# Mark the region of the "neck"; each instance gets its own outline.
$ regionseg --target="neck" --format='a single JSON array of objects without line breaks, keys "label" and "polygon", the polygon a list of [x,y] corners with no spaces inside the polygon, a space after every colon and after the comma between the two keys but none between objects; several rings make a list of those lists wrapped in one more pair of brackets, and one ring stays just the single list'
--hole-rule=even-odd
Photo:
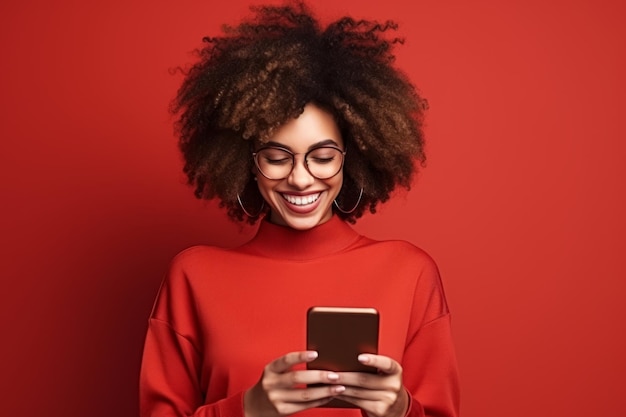
[{"label": "neck", "polygon": [[243,251],[267,257],[294,260],[303,260],[314,259],[336,253],[348,247],[361,237],[349,225],[334,215],[330,220],[313,228],[305,230],[297,230],[292,228],[271,223],[267,219],[262,222],[255,238],[239,249]]}]

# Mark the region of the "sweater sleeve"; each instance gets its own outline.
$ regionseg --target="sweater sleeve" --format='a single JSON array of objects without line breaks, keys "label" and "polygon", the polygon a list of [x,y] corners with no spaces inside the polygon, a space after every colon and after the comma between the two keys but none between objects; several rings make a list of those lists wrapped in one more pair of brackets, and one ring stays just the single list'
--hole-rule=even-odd
[{"label": "sweater sleeve", "polygon": [[406,349],[406,353],[403,363],[403,373],[405,386],[411,396],[411,403],[406,417],[457,417],[459,413],[459,384],[455,353],[452,344],[450,333],[450,315],[446,314],[423,327]]},{"label": "sweater sleeve", "polygon": [[151,317],[149,324],[144,350],[140,379],[140,417],[218,417],[222,416],[235,417],[244,417],[243,406],[243,393],[237,393],[211,404],[204,404],[199,382],[200,376],[198,371],[200,362],[198,353],[190,342],[184,337],[179,334],[167,323]]},{"label": "sweater sleeve", "polygon": [[410,327],[402,361],[404,385],[411,397],[407,417],[457,417],[459,413],[459,402],[460,393],[457,363],[451,335],[451,320],[440,276],[436,264],[429,257],[418,280],[414,296]]},{"label": "sweater sleeve", "polygon": [[203,248],[195,247],[182,252],[172,261],[170,268],[160,287],[148,324],[140,374],[140,417],[244,417],[242,392],[235,392],[215,402],[207,403],[204,377],[202,373],[203,365],[201,327],[197,306],[196,291],[191,278],[199,268],[207,270],[201,260],[206,255]]}]

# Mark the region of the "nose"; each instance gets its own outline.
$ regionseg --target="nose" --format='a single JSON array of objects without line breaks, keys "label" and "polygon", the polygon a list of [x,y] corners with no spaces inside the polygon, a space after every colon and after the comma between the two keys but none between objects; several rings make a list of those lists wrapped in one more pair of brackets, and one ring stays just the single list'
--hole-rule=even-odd
[{"label": "nose", "polygon": [[315,178],[309,173],[305,165],[304,159],[298,160],[301,158],[295,158],[293,169],[287,179],[288,184],[289,184],[295,188],[301,190],[305,189],[311,185],[315,182]]}]

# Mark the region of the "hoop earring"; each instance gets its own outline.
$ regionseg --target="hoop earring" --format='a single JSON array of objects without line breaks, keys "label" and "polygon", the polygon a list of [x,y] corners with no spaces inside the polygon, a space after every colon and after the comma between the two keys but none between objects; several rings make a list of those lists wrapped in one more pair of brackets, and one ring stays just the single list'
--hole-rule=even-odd
[{"label": "hoop earring", "polygon": [[336,199],[333,202],[337,209],[342,213],[346,214],[350,214],[354,212],[357,208],[361,200],[363,193],[363,187],[361,187],[358,199],[356,203],[353,208],[349,210],[345,210],[340,207]]},{"label": "hoop earring", "polygon": [[238,193],[237,194],[237,200],[241,208],[246,215],[251,218],[256,218],[262,213],[265,206],[265,201],[263,200],[260,208],[256,214],[254,215],[250,214],[245,208],[240,197]]}]

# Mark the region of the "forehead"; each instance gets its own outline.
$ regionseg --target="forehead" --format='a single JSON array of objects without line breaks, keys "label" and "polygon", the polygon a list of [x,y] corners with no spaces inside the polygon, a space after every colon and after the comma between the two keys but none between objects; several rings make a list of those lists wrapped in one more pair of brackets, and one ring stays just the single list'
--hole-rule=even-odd
[{"label": "forehead", "polygon": [[298,117],[290,121],[279,128],[268,138],[270,142],[278,143],[291,149],[296,152],[304,152],[311,146],[329,139],[335,142],[339,146],[343,146],[343,141],[341,137],[340,131],[332,115],[326,111],[313,104],[307,104],[304,109],[303,113]]}]

